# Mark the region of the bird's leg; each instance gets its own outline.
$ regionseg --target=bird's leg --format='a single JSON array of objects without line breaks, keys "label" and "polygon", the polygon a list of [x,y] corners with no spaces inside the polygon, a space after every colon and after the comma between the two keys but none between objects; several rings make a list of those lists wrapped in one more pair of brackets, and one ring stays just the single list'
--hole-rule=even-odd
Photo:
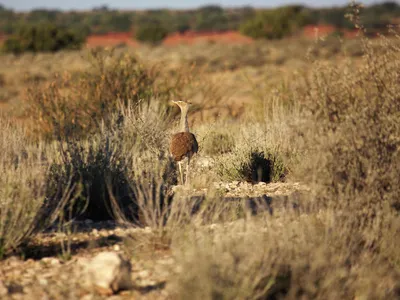
[{"label": "bird's leg", "polygon": [[183,179],[182,166],[182,162],[180,161],[178,161],[178,164],[180,176],[181,183],[183,186]]},{"label": "bird's leg", "polygon": [[188,183],[189,173],[190,155],[189,157],[188,155],[187,159],[186,174],[186,179],[185,184],[186,184]]}]

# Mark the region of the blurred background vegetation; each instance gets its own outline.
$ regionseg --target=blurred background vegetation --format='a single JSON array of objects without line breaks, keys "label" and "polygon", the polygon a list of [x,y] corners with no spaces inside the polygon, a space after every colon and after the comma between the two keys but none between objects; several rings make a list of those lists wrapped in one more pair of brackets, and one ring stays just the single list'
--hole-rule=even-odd
[{"label": "blurred background vegetation", "polygon": [[[79,40],[90,34],[102,34],[110,32],[133,32],[143,40],[153,41],[162,38],[167,34],[172,32],[197,31],[216,31],[239,30],[243,33],[255,38],[280,38],[291,34],[306,24],[332,25],[340,29],[353,28],[353,24],[344,17],[348,11],[348,7],[320,8],[314,8],[298,5],[287,6],[274,9],[256,9],[251,7],[231,8],[225,8],[215,5],[210,5],[190,10],[176,10],[160,9],[141,11],[121,11],[112,9],[106,6],[96,7],[89,11],[67,11],[38,9],[27,12],[17,12],[0,5],[0,33],[8,35],[19,35],[21,31],[29,31],[32,26],[37,26],[48,23],[61,28],[66,28]],[[395,0],[369,6],[363,10],[362,23],[371,31],[384,29],[389,24],[393,23],[400,14],[400,6]],[[149,32],[150,38],[143,38],[143,32]],[[158,27],[160,32],[154,32]]]}]

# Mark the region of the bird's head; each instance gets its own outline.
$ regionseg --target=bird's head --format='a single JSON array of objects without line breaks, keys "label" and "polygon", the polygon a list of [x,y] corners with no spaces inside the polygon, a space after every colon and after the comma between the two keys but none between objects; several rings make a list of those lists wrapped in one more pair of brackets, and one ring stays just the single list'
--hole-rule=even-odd
[{"label": "bird's head", "polygon": [[176,105],[180,107],[182,109],[187,108],[185,109],[189,108],[190,104],[191,106],[191,102],[187,101],[177,100],[172,100],[171,103]]}]

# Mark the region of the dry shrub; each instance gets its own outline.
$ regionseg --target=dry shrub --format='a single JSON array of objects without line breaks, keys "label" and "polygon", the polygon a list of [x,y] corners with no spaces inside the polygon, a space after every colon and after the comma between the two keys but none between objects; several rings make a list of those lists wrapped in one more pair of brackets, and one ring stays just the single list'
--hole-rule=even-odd
[{"label": "dry shrub", "polygon": [[260,150],[255,147],[246,149],[241,148],[237,149],[227,156],[218,160],[217,165],[217,173],[221,179],[231,181],[267,182],[278,181],[284,178],[287,168],[279,153],[267,148],[262,150]]},{"label": "dry shrub", "polygon": [[202,142],[202,149],[205,154],[210,155],[216,155],[223,154],[229,152],[231,152],[235,144],[233,136],[228,133],[223,132],[219,132],[215,130],[214,130],[210,132],[204,137],[204,138]]},{"label": "dry shrub", "polygon": [[111,116],[109,126],[102,125],[99,133],[91,135],[90,139],[70,139],[65,142],[59,142],[59,148],[62,155],[51,167],[48,192],[50,196],[55,197],[55,192],[61,195],[56,188],[49,188],[64,182],[69,178],[75,187],[75,191],[71,194],[71,199],[75,199],[72,217],[83,217],[95,220],[114,219],[123,221],[139,223],[143,220],[138,220],[139,209],[138,204],[140,184],[146,184],[158,170],[152,167],[155,162],[168,165],[162,172],[162,183],[168,185],[176,182],[175,169],[170,157],[168,156],[166,139],[167,137],[166,128],[168,121],[167,115],[158,101],[152,101],[150,106],[144,103],[137,107],[125,107],[119,102],[119,111]]},{"label": "dry shrub", "polygon": [[19,128],[15,128],[10,121],[3,116],[0,119],[0,149],[2,154],[0,160],[0,257],[9,251],[15,249],[22,243],[29,239],[35,229],[40,228],[47,222],[42,214],[42,209],[46,199],[46,176],[49,164],[41,159],[42,145],[30,145],[24,136],[24,132]]},{"label": "dry shrub", "polygon": [[176,183],[176,169],[172,159],[169,154],[168,149],[168,133],[167,129],[170,119],[168,115],[158,103],[158,101],[154,101],[148,105],[142,105],[139,110],[127,109],[121,110],[124,117],[124,122],[114,133],[120,142],[120,148],[126,163],[126,176],[132,191],[131,200],[136,208],[135,220],[142,225],[146,224],[154,228],[158,228],[164,225],[166,214],[168,211],[169,200],[168,192],[171,185]]},{"label": "dry shrub", "polygon": [[295,118],[294,114],[286,112],[285,116],[277,114],[274,118],[265,118],[264,122],[256,123],[252,122],[246,123],[240,128],[231,128],[232,132],[237,132],[234,136],[235,145],[231,152],[221,155],[216,158],[216,164],[215,168],[216,172],[221,179],[231,181],[268,182],[274,182],[284,180],[289,173],[295,162],[298,150],[288,136],[290,129],[290,118]]},{"label": "dry shrub", "polygon": [[169,86],[167,82],[160,82],[160,70],[153,67],[144,66],[133,56],[121,54],[116,54],[112,51],[104,50],[93,50],[88,57],[92,67],[85,72],[72,74],[66,73],[62,75],[56,74],[52,82],[46,85],[33,86],[28,89],[26,94],[27,106],[26,113],[29,117],[34,119],[33,129],[35,133],[48,138],[59,137],[57,138],[81,137],[98,131],[101,122],[109,125],[111,115],[115,112],[119,102],[136,105],[141,102],[147,102],[152,97],[156,97],[165,104],[172,92],[173,87]]},{"label": "dry shrub", "polygon": [[381,50],[382,55],[377,55],[370,45],[368,40],[362,39],[365,54],[362,65],[358,67],[348,64],[341,69],[336,67],[317,64],[314,74],[308,85],[308,91],[304,98],[306,108],[303,115],[311,121],[305,126],[306,140],[312,159],[306,161],[305,174],[319,174],[315,177],[309,175],[305,178],[317,184],[320,192],[320,196],[335,203],[345,202],[349,205],[354,205],[360,209],[376,208],[380,207],[385,203],[392,205],[398,203],[400,192],[398,181],[400,177],[400,125],[398,121],[400,116],[400,88],[399,84],[400,74],[400,52],[398,48],[392,46],[390,40],[382,39],[381,45],[386,51]]}]

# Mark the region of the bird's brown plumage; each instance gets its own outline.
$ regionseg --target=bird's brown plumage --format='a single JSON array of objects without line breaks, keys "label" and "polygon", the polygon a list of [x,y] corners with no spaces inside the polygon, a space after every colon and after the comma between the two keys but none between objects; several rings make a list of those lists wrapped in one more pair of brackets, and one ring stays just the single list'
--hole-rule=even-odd
[{"label": "bird's brown plumage", "polygon": [[192,133],[188,132],[180,132],[173,135],[171,140],[170,147],[170,151],[175,161],[179,161],[183,159],[187,156],[191,157],[194,153],[197,153],[198,149],[198,145],[197,141],[195,137]]}]

